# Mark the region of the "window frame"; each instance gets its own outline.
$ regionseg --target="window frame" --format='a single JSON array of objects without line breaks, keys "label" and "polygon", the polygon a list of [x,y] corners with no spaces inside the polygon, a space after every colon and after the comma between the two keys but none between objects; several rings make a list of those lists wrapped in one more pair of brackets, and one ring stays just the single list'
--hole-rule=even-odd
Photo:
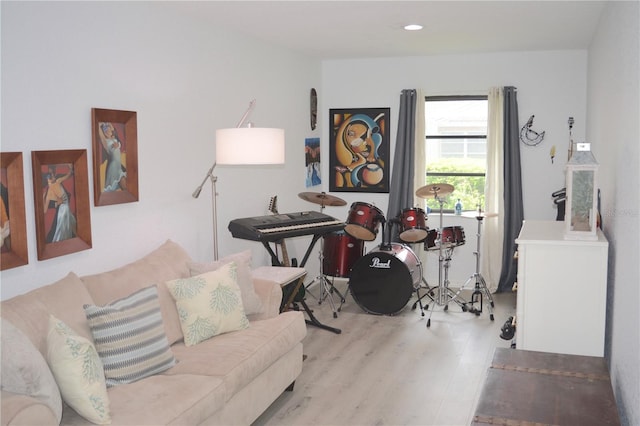
[{"label": "window frame", "polygon": [[[467,101],[488,101],[488,95],[437,95],[433,96],[425,96],[424,102],[426,107],[427,102]],[[452,140],[473,139],[482,139],[487,140],[488,127],[486,133],[482,135],[477,134],[465,135],[453,135],[449,134],[443,135],[432,135],[425,133],[425,145],[428,143],[429,139]],[[431,176],[475,177],[484,177],[486,180],[486,169],[484,173],[476,172],[454,172],[450,173],[436,172],[429,173],[428,169],[425,168],[425,181]],[[443,209],[443,213],[454,213],[454,209]],[[465,208],[463,205],[463,211],[476,210],[473,208]],[[485,159],[486,157],[486,149],[485,151]]]}]

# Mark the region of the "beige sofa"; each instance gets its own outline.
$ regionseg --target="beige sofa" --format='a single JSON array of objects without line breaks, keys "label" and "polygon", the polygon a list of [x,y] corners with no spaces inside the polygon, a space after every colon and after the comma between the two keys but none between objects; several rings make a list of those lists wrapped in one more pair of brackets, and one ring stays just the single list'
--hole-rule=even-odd
[{"label": "beige sofa", "polygon": [[[169,369],[136,382],[107,388],[111,421],[113,425],[145,425],[250,424],[286,389],[295,381],[302,368],[302,340],[307,333],[303,313],[294,311],[279,314],[282,293],[280,286],[271,281],[254,277],[253,284],[262,305],[261,311],[247,316],[250,322],[248,328],[219,335],[193,346],[185,346],[175,303],[163,282],[190,276],[191,258],[178,244],[168,241],[160,247],[141,259],[115,270],[91,276],[79,277],[72,273],[52,284],[2,302],[1,306],[3,351],[2,367],[3,371],[1,424],[59,424],[82,424],[90,423],[61,400],[56,385],[47,388],[46,382],[53,377],[46,364],[47,336],[49,314],[53,314],[81,336],[93,339],[82,306],[86,304],[103,305],[156,283],[165,332],[177,364]],[[22,382],[10,392],[7,380],[21,376]],[[37,351],[25,348],[31,344],[17,344],[20,339],[31,342]],[[19,332],[10,333],[11,325]]]}]

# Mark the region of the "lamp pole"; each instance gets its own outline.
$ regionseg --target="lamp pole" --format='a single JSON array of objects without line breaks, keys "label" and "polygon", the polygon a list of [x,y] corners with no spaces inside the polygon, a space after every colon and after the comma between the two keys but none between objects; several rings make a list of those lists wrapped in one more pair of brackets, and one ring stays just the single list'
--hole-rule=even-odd
[{"label": "lamp pole", "polygon": [[216,201],[217,195],[217,191],[216,187],[217,177],[213,175],[213,171],[216,166],[216,162],[214,162],[210,169],[209,169],[202,182],[194,191],[192,194],[193,198],[198,198],[203,187],[207,180],[210,179],[212,184],[212,205],[213,227],[213,250],[214,260],[218,260],[218,252],[217,229],[217,206]]}]

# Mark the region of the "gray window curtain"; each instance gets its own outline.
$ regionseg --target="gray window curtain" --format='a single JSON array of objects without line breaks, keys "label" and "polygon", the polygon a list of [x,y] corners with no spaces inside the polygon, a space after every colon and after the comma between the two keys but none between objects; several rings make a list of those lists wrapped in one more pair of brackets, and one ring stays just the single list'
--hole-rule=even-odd
[{"label": "gray window curtain", "polygon": [[[402,209],[413,206],[414,196],[414,175],[415,169],[414,162],[415,119],[416,109],[417,93],[415,89],[406,89],[401,92],[400,100],[398,126],[394,155],[394,159],[390,184],[390,192],[387,216],[387,220],[395,218],[400,214]],[[392,227],[393,231],[390,238],[391,241],[399,241],[399,232],[397,227]]]},{"label": "gray window curtain", "polygon": [[519,130],[517,96],[517,91],[515,87],[507,86],[504,90],[504,220],[504,231],[502,269],[497,292],[510,291],[516,279],[517,271],[517,265],[513,258],[516,248],[515,240],[519,234],[524,217],[523,208],[521,170],[519,139]]}]

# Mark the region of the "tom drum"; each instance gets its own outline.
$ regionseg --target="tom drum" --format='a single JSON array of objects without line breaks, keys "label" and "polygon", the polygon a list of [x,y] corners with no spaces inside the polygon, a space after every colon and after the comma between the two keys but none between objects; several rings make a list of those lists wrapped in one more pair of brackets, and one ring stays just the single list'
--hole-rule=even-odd
[{"label": "tom drum", "polygon": [[459,226],[452,226],[450,227],[443,227],[441,234],[441,243],[443,247],[454,247],[466,244],[465,243],[465,235],[463,227]]},{"label": "tom drum", "polygon": [[379,226],[384,216],[380,209],[370,204],[361,202],[355,202],[351,205],[350,209],[344,230],[350,235],[358,239],[366,241],[372,241],[376,238]]},{"label": "tom drum", "polygon": [[399,218],[400,222],[400,229],[399,236],[402,241],[412,243],[422,242],[428,235],[428,230],[426,225],[424,209],[418,208],[407,208],[402,211]]}]

